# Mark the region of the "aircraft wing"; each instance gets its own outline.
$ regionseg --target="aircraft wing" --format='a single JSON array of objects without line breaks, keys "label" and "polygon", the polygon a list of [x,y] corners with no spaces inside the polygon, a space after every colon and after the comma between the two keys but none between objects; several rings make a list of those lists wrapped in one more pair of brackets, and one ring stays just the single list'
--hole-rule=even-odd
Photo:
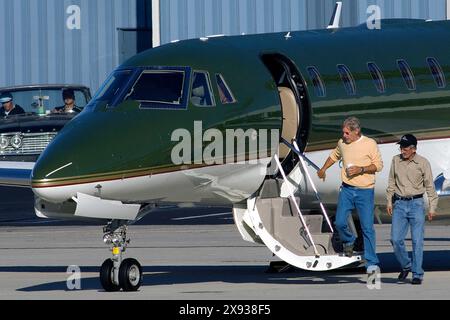
[{"label": "aircraft wing", "polygon": [[31,174],[35,163],[27,162],[0,162],[0,186],[20,187],[31,188]]}]

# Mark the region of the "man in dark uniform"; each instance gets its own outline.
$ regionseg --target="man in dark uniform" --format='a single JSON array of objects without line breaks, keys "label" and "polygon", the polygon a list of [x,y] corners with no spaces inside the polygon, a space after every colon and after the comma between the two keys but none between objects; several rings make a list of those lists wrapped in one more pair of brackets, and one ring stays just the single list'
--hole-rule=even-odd
[{"label": "man in dark uniform", "polygon": [[64,102],[64,106],[56,107],[53,112],[54,113],[79,113],[83,110],[76,106],[75,101],[75,94],[73,89],[64,89],[62,93],[62,95]]},{"label": "man in dark uniform", "polygon": [[16,115],[24,114],[25,112],[23,108],[22,108],[18,105],[14,104],[12,94],[8,92],[6,92],[0,95],[0,104],[1,102],[2,106],[0,109],[0,117],[6,117]]}]

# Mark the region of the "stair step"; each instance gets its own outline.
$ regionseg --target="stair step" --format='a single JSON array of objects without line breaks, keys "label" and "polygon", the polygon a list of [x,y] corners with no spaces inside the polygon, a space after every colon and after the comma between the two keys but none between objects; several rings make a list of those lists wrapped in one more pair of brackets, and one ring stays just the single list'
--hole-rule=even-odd
[{"label": "stair step", "polygon": [[[298,255],[314,255],[315,253],[303,224],[294,205],[290,199],[277,197],[278,198],[270,198],[258,199],[256,203],[260,218],[268,232],[278,241],[289,250]],[[324,218],[322,215],[302,215],[311,234],[317,249],[321,255],[326,254],[335,254],[332,244],[332,240],[333,234],[329,233],[322,233],[322,229]],[[298,197],[295,201],[299,202]]]},{"label": "stair step", "polygon": [[[282,198],[269,198],[267,199],[258,199],[257,204],[258,210],[267,228],[269,228],[277,221],[284,223],[294,224],[299,230],[303,225],[297,212],[295,206],[290,199]],[[322,215],[303,215],[306,224],[310,230],[311,233],[321,233],[324,219]],[[296,201],[299,201],[298,197]]]},{"label": "stair step", "polygon": [[262,199],[266,199],[275,198],[279,197],[281,192],[281,186],[283,182],[282,180],[276,179],[269,179],[264,182],[262,189],[261,187],[260,196],[258,196]]},{"label": "stair step", "polygon": [[[267,199],[258,199],[256,204],[261,219],[268,232],[278,241],[289,250],[299,255],[314,255],[314,251],[300,218],[291,200],[284,198],[269,198]],[[322,215],[304,215],[303,217],[313,238],[315,244],[320,254],[333,254],[332,237],[332,233],[322,233],[322,227],[324,219]]]}]

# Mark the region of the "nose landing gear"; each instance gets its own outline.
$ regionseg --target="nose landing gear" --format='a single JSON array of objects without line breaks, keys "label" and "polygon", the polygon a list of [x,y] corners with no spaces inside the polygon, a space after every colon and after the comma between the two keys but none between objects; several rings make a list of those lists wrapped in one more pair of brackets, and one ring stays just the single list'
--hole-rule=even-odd
[{"label": "nose landing gear", "polygon": [[110,292],[116,292],[122,290],[126,292],[130,292],[137,291],[143,283],[143,275],[142,268],[138,261],[134,259],[125,259],[124,261],[122,256],[131,240],[127,238],[127,221],[112,220],[104,229],[104,240],[105,244],[110,245],[113,256],[112,258],[105,261],[101,267],[100,272],[100,281],[105,291]]}]

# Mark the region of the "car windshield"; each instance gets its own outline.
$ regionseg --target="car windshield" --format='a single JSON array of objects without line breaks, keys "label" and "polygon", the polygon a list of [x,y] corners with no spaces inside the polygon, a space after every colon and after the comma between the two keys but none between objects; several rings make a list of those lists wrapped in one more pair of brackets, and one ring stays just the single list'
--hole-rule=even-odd
[{"label": "car windshield", "polygon": [[[38,89],[26,89],[15,91],[13,90],[8,92],[12,95],[14,105],[19,106],[25,111],[25,114],[48,114],[53,112],[57,108],[63,107],[65,104],[63,98],[63,90],[66,88],[60,87],[62,88]],[[82,109],[87,105],[89,97],[85,94],[87,93],[81,89],[77,89],[73,88],[75,99],[75,105],[78,109]]]}]

